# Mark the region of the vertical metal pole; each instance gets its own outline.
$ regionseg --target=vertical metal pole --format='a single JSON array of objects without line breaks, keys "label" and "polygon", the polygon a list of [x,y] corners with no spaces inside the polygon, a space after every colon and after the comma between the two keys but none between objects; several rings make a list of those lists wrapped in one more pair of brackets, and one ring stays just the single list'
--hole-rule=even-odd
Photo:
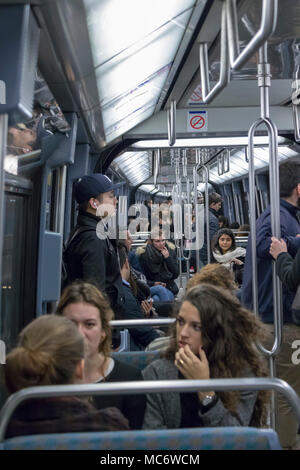
[{"label": "vertical metal pole", "polygon": [[194,194],[194,198],[195,220],[196,242],[196,270],[198,273],[200,266],[200,256],[198,244],[199,234],[199,224],[198,203],[198,190],[197,192],[198,184],[198,177],[199,157],[198,150],[196,150],[196,165],[193,169],[193,176]]},{"label": "vertical metal pole", "polygon": [[8,115],[6,114],[0,115],[0,307],[2,300],[2,283],[3,261],[3,255],[4,233],[4,217],[5,207],[4,203],[5,199],[5,188],[4,165],[4,161],[6,153],[7,132],[8,126]]},{"label": "vertical metal pole", "polygon": [[211,258],[210,240],[209,219],[209,201],[208,184],[208,180],[209,176],[208,173],[208,169],[207,167],[203,165],[202,168],[204,169],[205,175],[205,204],[206,224],[206,228],[207,248],[207,254],[208,264],[210,264]]},{"label": "vertical metal pole", "polygon": [[[253,304],[255,312],[258,316],[259,310],[258,302],[257,281],[256,248],[255,205],[255,179],[254,156],[254,136],[256,128],[263,123],[267,125],[269,140],[269,171],[270,193],[271,204],[270,208],[271,214],[271,224],[272,234],[278,238],[281,236],[280,229],[280,211],[279,188],[279,173],[277,147],[277,129],[275,125],[269,118],[269,87],[271,82],[270,67],[267,61],[267,43],[259,49],[258,80],[258,85],[260,88],[261,110],[261,119],[254,123],[249,130],[249,189],[251,232],[252,264],[252,272]],[[282,307],[281,284],[276,272],[275,262],[273,262],[272,269],[272,273],[273,277],[272,281],[274,313],[274,322],[275,338],[273,346],[270,351],[266,350],[262,345],[259,345],[260,349],[269,357],[271,378],[275,376],[275,357],[279,350],[282,340]],[[276,424],[275,407],[275,400],[273,395],[272,398],[271,423],[274,428]]]}]

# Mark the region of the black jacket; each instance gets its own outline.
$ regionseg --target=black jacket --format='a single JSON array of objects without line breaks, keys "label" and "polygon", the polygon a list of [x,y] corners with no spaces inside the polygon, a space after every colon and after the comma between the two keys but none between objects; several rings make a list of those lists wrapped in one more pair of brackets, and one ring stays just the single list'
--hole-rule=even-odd
[{"label": "black jacket", "polygon": [[[143,394],[135,394],[125,395],[121,393],[117,395],[109,395],[93,396],[93,404],[98,409],[107,409],[116,408],[128,419],[129,423],[130,429],[141,429],[143,421],[146,404],[146,396]],[[115,365],[110,374],[101,382],[106,383],[129,381],[144,381],[141,371],[123,362],[114,358]],[[122,353],[120,353],[120,358],[122,358]]]},{"label": "black jacket", "polygon": [[77,223],[74,232],[79,226],[83,226],[88,229],[84,232],[79,234],[70,244],[64,254],[69,279],[72,282],[78,279],[94,283],[101,291],[106,292],[117,317],[123,316],[116,313],[122,307],[124,300],[122,296],[122,280],[117,255],[112,240],[107,239],[100,239],[96,233],[96,229],[103,228],[102,222],[95,216],[87,212],[80,212],[78,216]]},{"label": "black jacket", "polygon": [[276,264],[277,270],[279,277],[282,282],[288,289],[295,292],[300,284],[300,247],[297,252],[295,259],[288,253],[282,253],[278,256]]},{"label": "black jacket", "polygon": [[76,397],[50,397],[52,398],[33,399],[21,404],[14,413],[7,429],[6,438],[23,435],[80,432],[129,430],[128,422],[117,407],[98,410],[93,406],[85,401]]},{"label": "black jacket", "polygon": [[140,254],[140,263],[144,273],[148,281],[167,283],[166,286],[175,296],[178,292],[178,288],[174,280],[179,276],[179,271],[175,247],[172,243],[168,242],[167,241],[166,246],[169,252],[169,257],[165,258],[152,244],[147,244],[146,248],[141,249],[136,251]]},{"label": "black jacket", "polygon": [[[138,328],[129,328],[130,338],[131,336],[130,346],[130,350],[144,350],[149,343],[155,339],[159,337],[159,333],[154,329],[150,326],[145,326]],[[124,303],[124,309],[125,311],[123,319],[140,320],[145,319],[145,318],[140,305],[137,299],[132,292],[129,285],[123,284],[123,290],[125,302]]]}]

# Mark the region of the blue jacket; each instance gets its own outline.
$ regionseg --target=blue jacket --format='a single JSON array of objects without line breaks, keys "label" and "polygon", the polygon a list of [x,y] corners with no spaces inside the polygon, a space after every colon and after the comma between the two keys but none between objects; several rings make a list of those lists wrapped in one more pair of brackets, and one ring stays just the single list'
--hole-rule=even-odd
[{"label": "blue jacket", "polygon": [[[259,312],[262,319],[265,323],[273,323],[273,302],[272,279],[272,258],[269,252],[271,241],[271,222],[270,209],[269,207],[261,214],[256,223],[257,251],[258,287],[258,292]],[[282,199],[280,201],[280,215],[281,237],[286,241],[289,253],[294,257],[300,245],[300,239],[295,236],[300,233],[300,225],[297,216],[298,208]],[[249,235],[249,238],[245,262],[242,292],[242,303],[249,309],[253,309],[252,290],[252,272],[251,249],[251,240]],[[283,319],[284,323],[293,323],[291,307],[295,293],[290,291],[283,286]]]}]

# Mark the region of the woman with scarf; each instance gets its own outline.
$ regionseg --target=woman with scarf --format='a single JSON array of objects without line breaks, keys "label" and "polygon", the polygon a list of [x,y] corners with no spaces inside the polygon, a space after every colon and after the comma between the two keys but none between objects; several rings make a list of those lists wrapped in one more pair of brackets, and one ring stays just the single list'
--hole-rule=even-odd
[{"label": "woman with scarf", "polygon": [[236,247],[235,238],[233,232],[229,228],[225,228],[218,231],[216,235],[212,241],[212,248],[213,256],[216,262],[220,264],[233,271],[235,278],[236,283],[240,286],[242,283],[243,270],[244,266],[244,261],[246,254],[245,248],[241,247]]},{"label": "woman with scarf", "polygon": [[[157,237],[149,240],[146,246],[138,250],[137,251],[142,269],[147,279],[148,285],[150,285],[152,298],[155,300],[156,290],[157,286],[160,291],[158,294],[160,298],[157,300],[173,301],[175,296],[179,291],[175,281],[179,274],[178,262],[177,259],[175,246],[171,243],[165,240],[162,232],[160,231]],[[163,292],[165,298],[161,299],[161,292]]]}]

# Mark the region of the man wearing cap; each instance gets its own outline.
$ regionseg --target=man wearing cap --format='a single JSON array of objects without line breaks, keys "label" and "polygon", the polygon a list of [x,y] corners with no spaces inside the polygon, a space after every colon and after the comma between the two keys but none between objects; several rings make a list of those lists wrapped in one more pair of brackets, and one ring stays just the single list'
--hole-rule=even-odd
[{"label": "man wearing cap", "polygon": [[76,200],[79,205],[79,212],[77,220],[77,224],[70,236],[64,255],[69,282],[79,279],[92,283],[108,295],[112,307],[115,313],[116,318],[122,316],[123,311],[122,304],[124,301],[122,293],[122,281],[117,254],[115,247],[116,240],[109,240],[106,230],[105,218],[109,217],[115,214],[117,202],[115,195],[114,190],[118,185],[113,185],[111,181],[107,176],[98,173],[84,176],[75,183],[74,190],[74,195]]}]

